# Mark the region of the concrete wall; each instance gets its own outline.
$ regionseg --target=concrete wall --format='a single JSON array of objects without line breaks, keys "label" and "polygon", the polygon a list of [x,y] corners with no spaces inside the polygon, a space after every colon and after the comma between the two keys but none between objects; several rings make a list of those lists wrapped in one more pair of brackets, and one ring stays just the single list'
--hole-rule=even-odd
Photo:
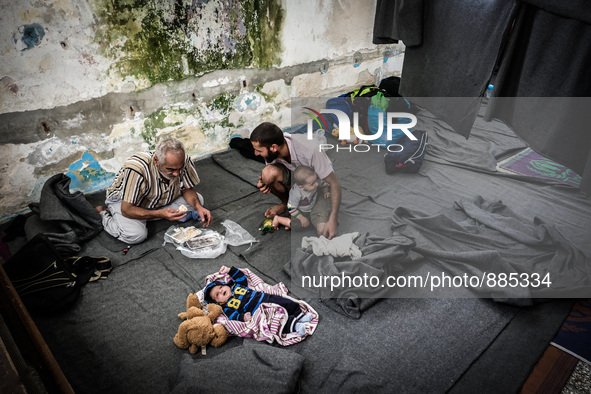
[{"label": "concrete wall", "polygon": [[403,45],[371,45],[375,0],[260,0],[256,1],[214,0],[132,0],[122,1],[100,0],[2,0],[0,8],[0,221],[27,210],[28,203],[38,201],[41,186],[55,173],[66,173],[72,178],[71,189],[87,193],[105,188],[126,158],[135,152],[152,148],[160,136],[171,133],[184,142],[191,156],[195,158],[225,149],[232,135],[246,135],[261,121],[272,121],[283,127],[291,125],[290,98],[295,97],[328,97],[340,94],[362,84],[374,83],[385,76],[401,74]]}]

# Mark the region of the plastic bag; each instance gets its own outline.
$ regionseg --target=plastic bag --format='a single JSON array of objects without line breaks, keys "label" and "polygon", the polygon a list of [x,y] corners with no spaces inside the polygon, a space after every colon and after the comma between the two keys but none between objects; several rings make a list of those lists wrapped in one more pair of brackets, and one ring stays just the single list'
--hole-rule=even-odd
[{"label": "plastic bag", "polygon": [[238,246],[247,244],[251,244],[258,241],[242,227],[236,223],[230,220],[224,220],[221,224],[226,228],[225,237],[225,242],[229,245],[234,246]]},{"label": "plastic bag", "polygon": [[184,228],[186,227],[175,225],[169,228],[164,235],[164,244],[171,243],[175,245],[177,250],[187,257],[192,258],[214,258],[226,252],[227,244],[224,237],[217,232],[209,229],[197,229],[193,226]]},{"label": "plastic bag", "polygon": [[224,253],[227,249],[227,245],[237,246],[259,242],[243,228],[236,223],[230,220],[224,220],[222,223],[226,230],[224,236],[210,229],[198,229],[193,226],[184,227],[179,225],[174,225],[169,228],[164,235],[164,244],[171,243],[184,255],[190,258],[215,258]]}]

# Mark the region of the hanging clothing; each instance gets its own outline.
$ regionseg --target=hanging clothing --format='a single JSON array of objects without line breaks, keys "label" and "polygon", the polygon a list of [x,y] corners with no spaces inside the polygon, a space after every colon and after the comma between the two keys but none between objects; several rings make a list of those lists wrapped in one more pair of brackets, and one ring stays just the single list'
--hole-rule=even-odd
[{"label": "hanging clothing", "polygon": [[[499,118],[537,152],[568,167],[582,176],[581,190],[591,194],[591,134],[584,129],[591,121],[591,75],[588,71],[591,67],[591,8],[584,2],[564,2],[553,0],[423,0],[421,9],[415,7],[413,12],[422,13],[422,40],[420,44],[406,46],[400,89],[401,94],[447,123],[458,133],[468,138],[481,105],[481,99],[497,67],[499,71],[494,80],[493,98],[489,103],[486,119]],[[404,40],[404,22],[395,16],[391,21],[390,38]],[[378,18],[377,12],[385,13],[384,5],[379,1],[375,20],[381,23],[374,28],[374,34],[386,32],[384,17]],[[396,1],[388,8],[398,13],[405,3]]]},{"label": "hanging clothing", "polygon": [[581,190],[591,194],[591,134],[588,130],[591,119],[591,73],[591,7],[575,7],[572,2],[557,3],[546,0],[528,0],[530,4],[522,3],[516,20],[514,30],[509,39],[506,52],[495,81],[494,96],[489,103],[485,119],[497,118],[505,123],[535,151],[570,168],[582,177]]},{"label": "hanging clothing", "polygon": [[416,46],[422,44],[423,16],[423,0],[378,0],[377,3],[374,23],[373,40],[373,44],[388,44],[397,43],[401,39],[405,46]]}]

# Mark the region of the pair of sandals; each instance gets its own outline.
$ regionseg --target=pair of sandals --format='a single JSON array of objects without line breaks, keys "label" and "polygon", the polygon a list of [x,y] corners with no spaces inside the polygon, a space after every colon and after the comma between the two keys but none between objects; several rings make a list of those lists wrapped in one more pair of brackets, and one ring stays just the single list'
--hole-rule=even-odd
[{"label": "pair of sandals", "polygon": [[109,258],[104,256],[97,257],[89,256],[73,256],[65,259],[64,261],[69,269],[71,274],[83,283],[96,281],[100,279],[107,279],[107,278],[113,267]]}]

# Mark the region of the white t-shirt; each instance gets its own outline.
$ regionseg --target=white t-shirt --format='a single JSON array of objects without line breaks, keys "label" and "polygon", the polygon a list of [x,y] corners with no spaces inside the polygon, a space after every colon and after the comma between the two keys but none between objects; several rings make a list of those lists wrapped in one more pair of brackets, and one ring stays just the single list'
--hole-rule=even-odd
[{"label": "white t-shirt", "polygon": [[302,189],[297,185],[294,184],[291,189],[289,195],[288,208],[292,217],[296,216],[296,210],[298,210],[309,213],[312,209],[315,204],[320,187],[313,191],[306,191]]},{"label": "white t-shirt", "polygon": [[300,211],[310,213],[318,198],[323,198],[325,190],[329,185],[323,180],[320,180],[316,190],[310,191],[306,191],[296,184],[292,185],[289,193],[288,208],[290,215],[293,217],[297,216],[297,211]]}]

